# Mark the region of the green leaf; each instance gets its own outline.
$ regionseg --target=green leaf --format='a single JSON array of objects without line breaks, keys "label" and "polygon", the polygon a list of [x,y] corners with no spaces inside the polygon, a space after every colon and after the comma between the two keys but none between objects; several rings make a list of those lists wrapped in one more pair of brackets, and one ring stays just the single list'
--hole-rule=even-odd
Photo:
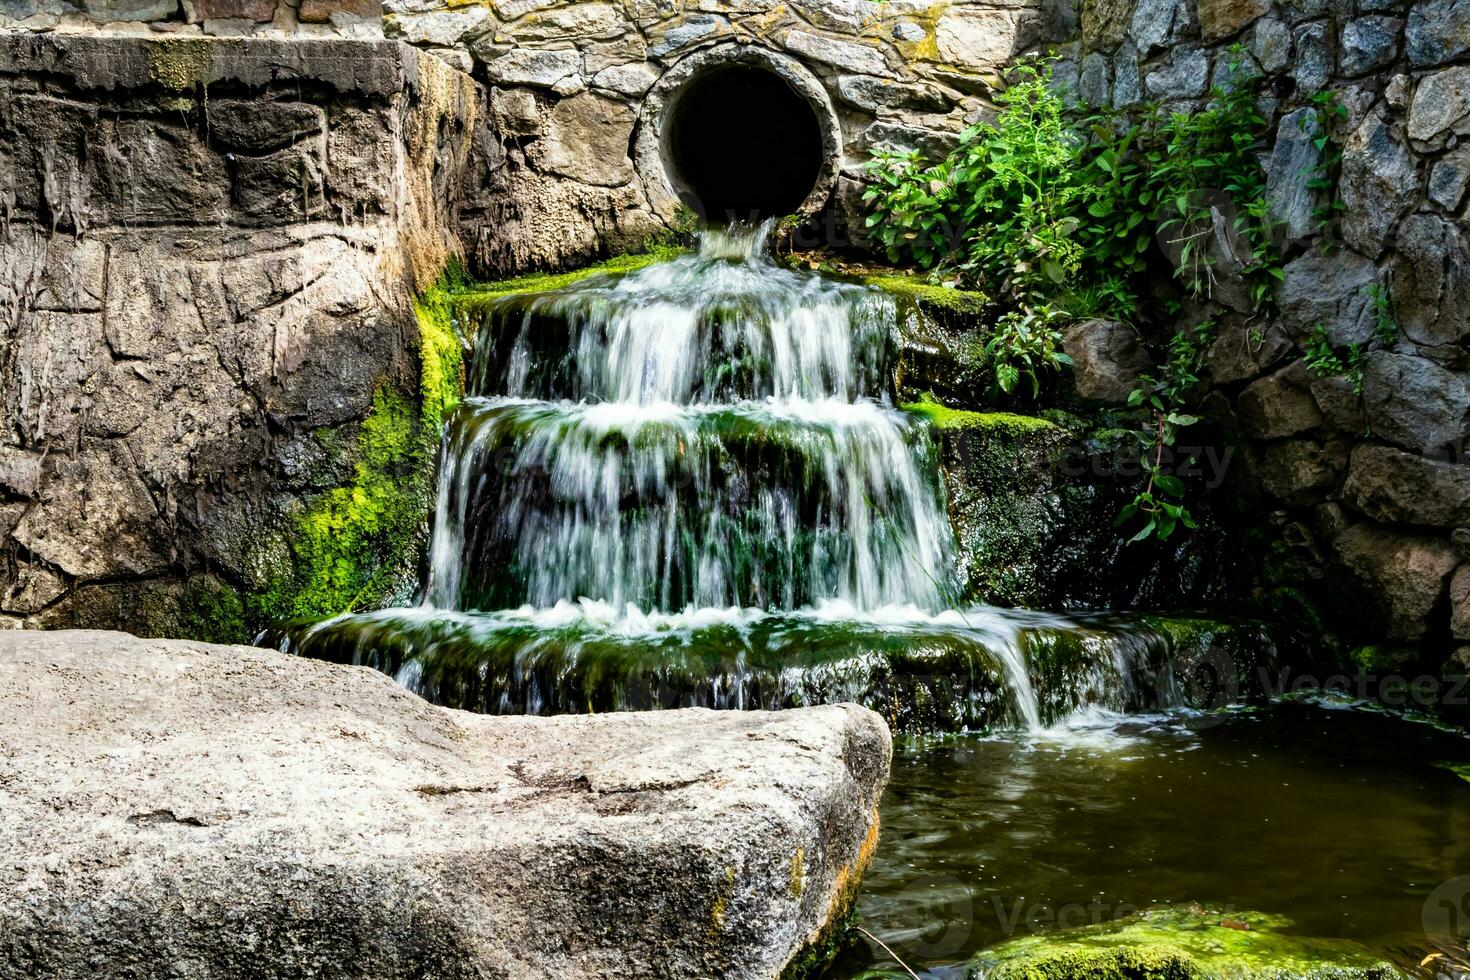
[{"label": "green leaf", "polygon": [[1129,539],[1127,543],[1130,544],[1136,543],[1146,539],[1154,533],[1156,526],[1156,520],[1150,519],[1147,524]]}]

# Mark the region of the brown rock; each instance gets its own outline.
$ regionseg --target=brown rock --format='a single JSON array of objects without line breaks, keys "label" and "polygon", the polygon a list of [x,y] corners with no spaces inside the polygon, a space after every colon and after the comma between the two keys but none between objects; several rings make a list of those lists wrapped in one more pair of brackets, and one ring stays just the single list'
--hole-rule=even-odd
[{"label": "brown rock", "polygon": [[189,23],[201,23],[207,20],[230,19],[240,19],[258,22],[267,22],[273,19],[277,0],[182,0],[186,18]]},{"label": "brown rock", "polygon": [[1323,418],[1310,389],[1311,379],[1303,363],[1298,361],[1252,384],[1241,393],[1236,406],[1237,416],[1242,426],[1250,435],[1265,439],[1285,438],[1321,426]]},{"label": "brown rock", "polygon": [[1222,322],[1220,333],[1208,352],[1207,362],[1212,380],[1218,385],[1248,380],[1257,376],[1280,361],[1291,349],[1291,343],[1282,329],[1274,322],[1261,327],[1248,324],[1242,318],[1233,316]]},{"label": "brown rock", "polygon": [[1329,375],[1322,377],[1313,377],[1311,383],[1311,392],[1327,424],[1337,431],[1357,437],[1362,436],[1367,427],[1357,380],[1347,375]]},{"label": "brown rock", "polygon": [[1306,507],[1321,502],[1326,495],[1338,486],[1346,465],[1345,448],[1339,443],[1320,444],[1312,440],[1289,440],[1268,446],[1263,452],[1258,471],[1262,486],[1275,497],[1292,507]]},{"label": "brown rock", "polygon": [[302,0],[297,16],[301,21],[311,23],[328,22],[334,13],[343,13],[367,20],[378,20],[382,15],[382,0]]},{"label": "brown rock", "polygon": [[1445,579],[1459,562],[1453,548],[1441,539],[1390,531],[1369,522],[1352,527],[1333,542],[1340,565],[1368,608],[1364,610],[1365,615],[1373,615],[1389,639],[1405,641],[1419,640],[1430,632],[1429,618],[1444,592]]},{"label": "brown rock", "polygon": [[1451,578],[1449,590],[1451,623],[1451,633],[1457,639],[1470,639],[1470,564],[1460,565]]},{"label": "brown rock", "polygon": [[1114,403],[1124,403],[1136,386],[1139,376],[1152,369],[1152,361],[1135,331],[1123,323],[1101,319],[1091,319],[1073,325],[1064,333],[1063,350],[1073,361],[1074,379],[1078,393],[1085,398]]},{"label": "brown rock", "polygon": [[1082,30],[1084,39],[1091,48],[1111,48],[1120,43],[1126,34],[1133,5],[1125,0],[1084,0],[1082,14]]},{"label": "brown rock", "polygon": [[1230,36],[1252,23],[1270,9],[1269,0],[1198,0],[1198,16],[1202,35],[1207,42]]},{"label": "brown rock", "polygon": [[1352,452],[1351,465],[1344,489],[1347,500],[1362,513],[1379,521],[1434,527],[1453,527],[1470,522],[1470,466],[1429,459],[1386,446],[1361,444]]}]

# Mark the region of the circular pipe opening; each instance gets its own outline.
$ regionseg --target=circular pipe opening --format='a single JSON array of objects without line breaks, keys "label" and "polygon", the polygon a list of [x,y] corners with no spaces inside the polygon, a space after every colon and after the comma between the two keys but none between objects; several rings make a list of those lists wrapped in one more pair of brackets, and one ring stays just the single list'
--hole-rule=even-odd
[{"label": "circular pipe opening", "polygon": [[811,104],[775,73],[753,64],[728,64],[712,67],[695,77],[675,93],[667,109],[663,158],[668,177],[681,200],[701,217],[709,221],[754,220],[798,212],[818,183],[823,167],[823,140],[821,127]]},{"label": "circular pipe opening", "polygon": [[645,98],[635,143],[635,162],[655,217],[672,225],[682,203],[711,222],[796,215],[811,218],[827,207],[835,188],[843,152],[842,132],[832,101],[821,82],[797,60],[755,45],[726,43],[689,54],[663,74]]}]

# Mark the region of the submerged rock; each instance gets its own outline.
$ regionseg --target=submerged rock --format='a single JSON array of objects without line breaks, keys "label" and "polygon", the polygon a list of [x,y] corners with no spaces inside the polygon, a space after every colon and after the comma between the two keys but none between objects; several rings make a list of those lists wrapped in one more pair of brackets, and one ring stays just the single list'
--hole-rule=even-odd
[{"label": "submerged rock", "polygon": [[126,974],[132,977],[563,977],[776,976],[844,917],[877,836],[876,803],[887,774],[890,736],[878,716],[850,705],[774,714],[683,711],[551,719],[494,719],[432,707],[380,675],[248,648],[142,640],[114,632],[13,633],[0,638],[0,743],[8,747],[0,763],[0,978]]},{"label": "submerged rock", "polygon": [[969,975],[990,980],[1089,980],[1101,977],[1138,978],[1142,980],[1267,980],[1391,980],[1403,974],[1358,944],[1344,940],[1319,940],[1288,934],[1292,923],[1283,917],[1239,911],[1211,911],[1198,907],[1172,907],[1147,910],[1119,920],[1053,934],[1032,935],[1007,942],[979,956]]}]

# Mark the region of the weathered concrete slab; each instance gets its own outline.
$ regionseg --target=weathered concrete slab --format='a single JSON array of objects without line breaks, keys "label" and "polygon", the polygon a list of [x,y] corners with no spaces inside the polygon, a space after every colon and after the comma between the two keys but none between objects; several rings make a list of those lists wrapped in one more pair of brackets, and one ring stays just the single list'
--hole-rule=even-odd
[{"label": "weathered concrete slab", "polygon": [[837,706],[772,713],[681,711],[550,718],[493,718],[431,707],[375,671],[311,662],[257,649],[79,632],[0,634],[0,965],[3,977],[577,977],[776,976],[845,909],[877,836],[876,803],[887,773],[890,743],[883,720],[865,708]]}]

